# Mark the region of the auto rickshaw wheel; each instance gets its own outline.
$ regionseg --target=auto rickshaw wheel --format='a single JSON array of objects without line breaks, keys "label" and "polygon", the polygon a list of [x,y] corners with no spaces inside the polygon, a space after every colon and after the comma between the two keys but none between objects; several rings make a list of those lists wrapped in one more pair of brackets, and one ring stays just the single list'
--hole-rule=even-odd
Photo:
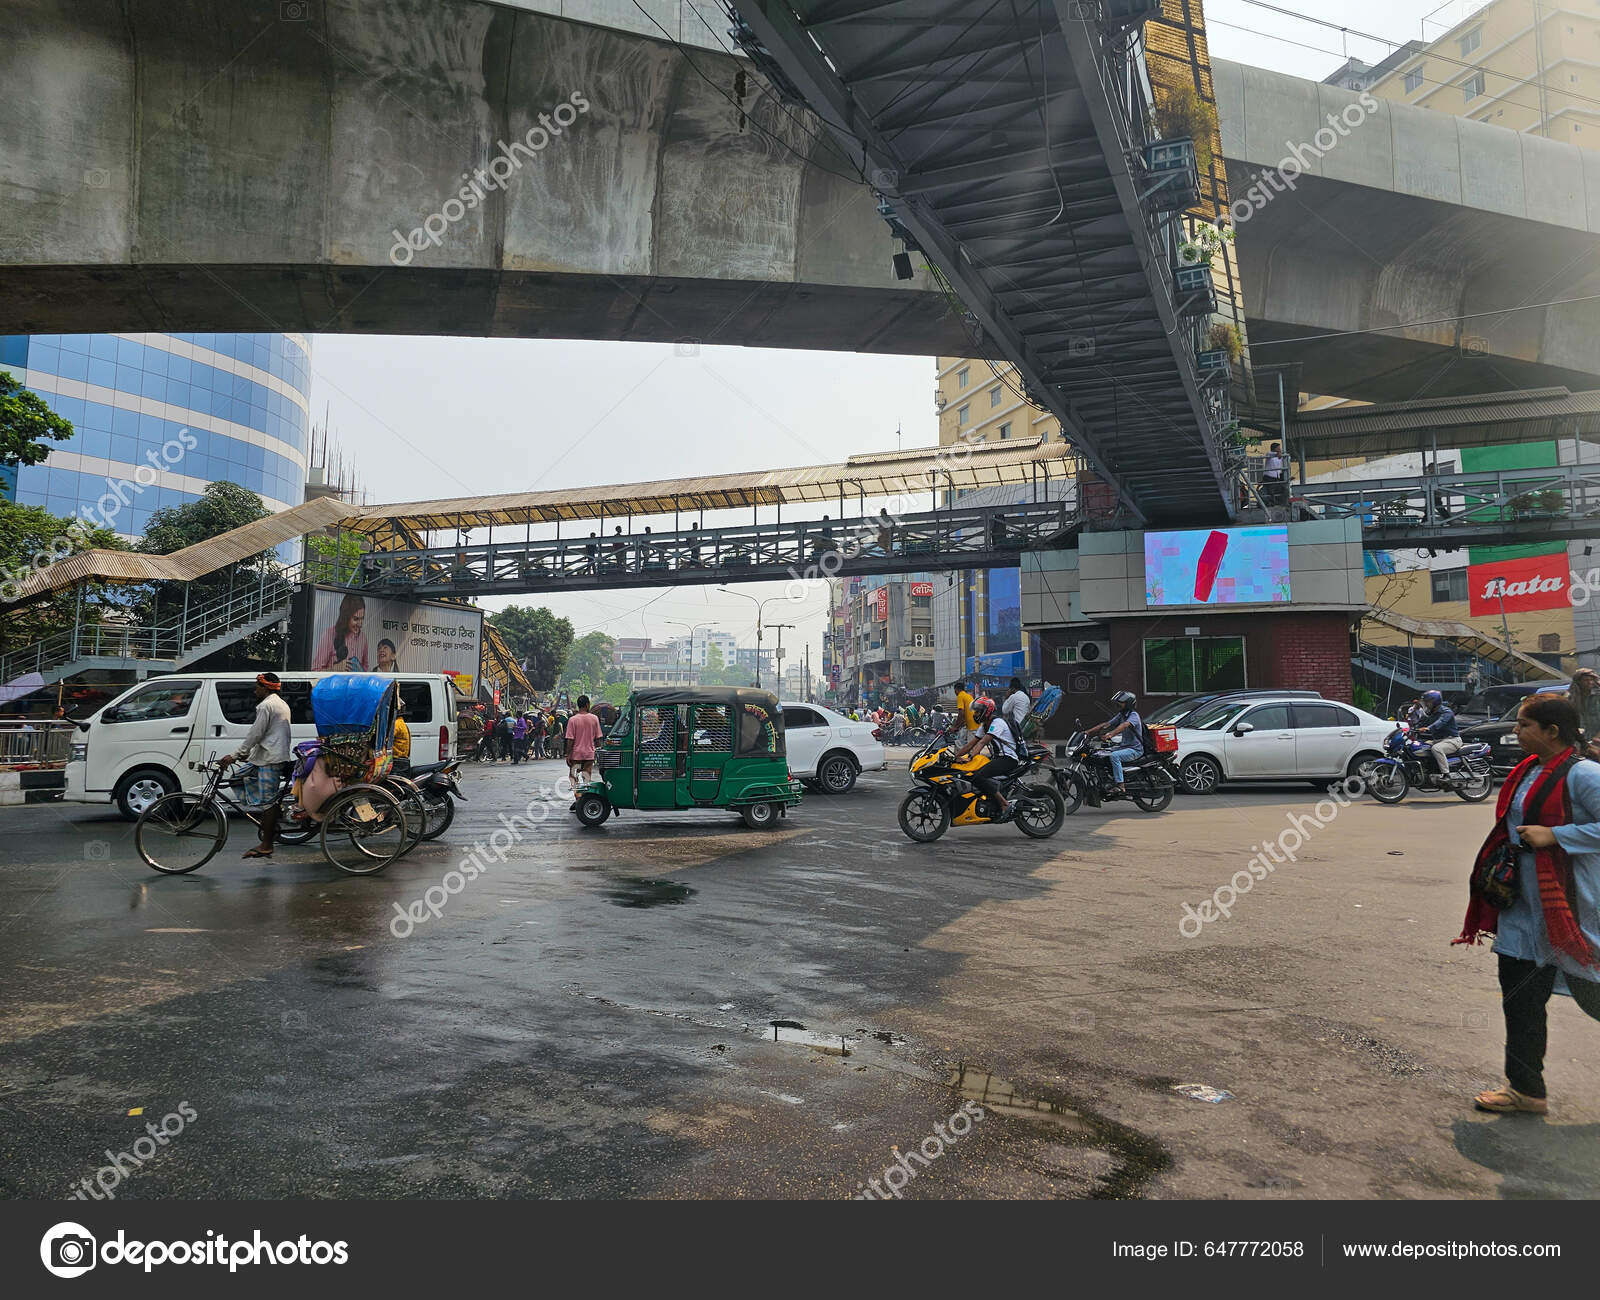
[{"label": "auto rickshaw wheel", "polygon": [[776,829],[779,821],[779,806],[774,803],[755,803],[747,806],[741,810],[741,816],[746,827],[753,829],[766,830]]},{"label": "auto rickshaw wheel", "polygon": [[591,792],[580,795],[575,804],[574,810],[580,822],[585,826],[596,829],[605,822],[611,813],[611,804],[602,794]]}]

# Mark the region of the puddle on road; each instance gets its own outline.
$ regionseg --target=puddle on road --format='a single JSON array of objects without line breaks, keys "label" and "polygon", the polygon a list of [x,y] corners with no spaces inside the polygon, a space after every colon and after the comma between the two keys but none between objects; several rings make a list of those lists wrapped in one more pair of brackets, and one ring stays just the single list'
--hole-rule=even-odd
[{"label": "puddle on road", "polygon": [[[1091,1199],[1127,1199],[1141,1197],[1149,1181],[1172,1164],[1170,1155],[1158,1141],[1078,1105],[1025,1097],[1009,1082],[977,1067],[960,1064],[950,1073],[947,1083],[956,1093],[1001,1116],[1013,1118],[1041,1130],[1057,1143],[1102,1152],[1114,1162],[1109,1170],[1096,1174],[1088,1187],[1081,1176],[1063,1180],[1075,1185],[1070,1195],[1086,1195]],[[1049,1176],[1057,1176],[1050,1169],[1040,1169]]]},{"label": "puddle on road", "polygon": [[1063,1104],[1022,1097],[1012,1084],[978,1069],[962,1065],[953,1071],[948,1082],[961,1095],[997,1113],[1060,1126],[1082,1134],[1093,1133],[1092,1127],[1075,1111]]},{"label": "puddle on road", "polygon": [[682,904],[696,893],[695,889],[674,881],[646,879],[633,879],[604,890],[603,895],[607,901],[619,906],[633,908],[648,908],[657,906]]}]

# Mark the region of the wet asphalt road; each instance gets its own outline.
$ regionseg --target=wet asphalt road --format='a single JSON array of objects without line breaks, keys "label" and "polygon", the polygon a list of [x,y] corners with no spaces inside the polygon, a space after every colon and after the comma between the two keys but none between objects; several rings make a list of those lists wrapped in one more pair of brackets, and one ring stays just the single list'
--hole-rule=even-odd
[{"label": "wet asphalt road", "polygon": [[[1497,1079],[1501,1043],[1492,958],[1446,944],[1460,924],[1466,863],[1492,812],[1435,796],[1392,809],[1354,805],[1198,939],[1179,934],[1182,903],[1199,902],[1316,797],[1302,786],[1180,802],[1162,816],[1086,809],[1043,845],[1007,827],[950,834],[934,847],[904,841],[894,823],[903,757],[843,798],[810,797],[774,832],[747,831],[729,814],[628,815],[584,832],[557,799],[540,825],[511,842],[496,815],[520,812],[560,764],[467,768],[467,801],[449,833],[373,878],[343,877],[312,848],[282,850],[270,865],[239,860],[252,828],[237,824],[223,853],[191,877],[161,877],[136,862],[130,828],[106,810],[64,805],[0,810],[0,1082],[10,1121],[0,1133],[0,1193],[63,1198],[171,1114],[183,1129],[107,1182],[119,1198],[851,1196],[874,1178],[911,1198],[993,1196],[1600,1196],[1600,1029],[1563,999],[1552,1009],[1551,1120],[1475,1117],[1462,1098]],[[419,924],[398,922],[478,841],[506,853]],[[1200,1082],[1234,1095],[1211,1105],[1173,1090]],[[961,1126],[966,1099],[978,1099],[982,1118]]]}]

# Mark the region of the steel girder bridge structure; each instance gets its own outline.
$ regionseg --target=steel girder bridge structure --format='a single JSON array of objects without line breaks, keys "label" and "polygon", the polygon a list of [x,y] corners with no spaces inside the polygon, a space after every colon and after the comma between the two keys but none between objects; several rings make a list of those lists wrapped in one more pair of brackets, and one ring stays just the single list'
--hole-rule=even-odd
[{"label": "steel girder bridge structure", "polygon": [[1309,483],[1295,486],[1290,507],[1295,518],[1359,517],[1363,525],[1363,544],[1367,549],[1426,548],[1444,550],[1472,546],[1583,539],[1600,535],[1600,465],[1570,465],[1541,469],[1430,473],[1418,476]]},{"label": "steel girder bridge structure", "polygon": [[1021,550],[1062,542],[1077,520],[1069,503],[1057,501],[965,508],[954,506],[924,513],[898,515],[886,526],[874,517],[792,523],[770,521],[707,529],[697,528],[621,533],[519,540],[416,550],[388,550],[365,555],[353,584],[381,596],[392,592],[410,598],[512,594],[772,580],[808,581],[826,577],[1016,566]]},{"label": "steel girder bridge structure", "polygon": [[1216,523],[1234,515],[1240,459],[1229,440],[1228,367],[1203,375],[1198,358],[1216,301],[1209,265],[1181,266],[1182,212],[1200,200],[1192,140],[1155,140],[1150,123],[1153,98],[1143,48],[1143,22],[1162,15],[1157,0],[741,0],[731,11],[736,38],[780,93],[809,106],[880,193],[880,211],[908,249],[918,251],[965,306],[974,355],[1001,357],[1016,367],[1028,398],[1058,416],[1068,439],[1118,494],[1126,525]]}]

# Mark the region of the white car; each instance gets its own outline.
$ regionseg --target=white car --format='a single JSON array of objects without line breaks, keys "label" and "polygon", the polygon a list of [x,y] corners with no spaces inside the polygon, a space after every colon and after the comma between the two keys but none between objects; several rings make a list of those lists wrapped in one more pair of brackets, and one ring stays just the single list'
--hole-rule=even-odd
[{"label": "white car", "polygon": [[1322,699],[1253,697],[1220,700],[1192,714],[1176,732],[1179,787],[1190,794],[1213,794],[1223,782],[1304,778],[1321,787],[1355,773],[1363,763],[1383,756],[1383,743],[1395,724],[1340,702]]},{"label": "white car", "polygon": [[887,759],[878,728],[872,722],[857,722],[817,704],[782,702],[788,763],[790,774],[823,793],[842,794],[852,789],[860,772],[886,770]]}]

